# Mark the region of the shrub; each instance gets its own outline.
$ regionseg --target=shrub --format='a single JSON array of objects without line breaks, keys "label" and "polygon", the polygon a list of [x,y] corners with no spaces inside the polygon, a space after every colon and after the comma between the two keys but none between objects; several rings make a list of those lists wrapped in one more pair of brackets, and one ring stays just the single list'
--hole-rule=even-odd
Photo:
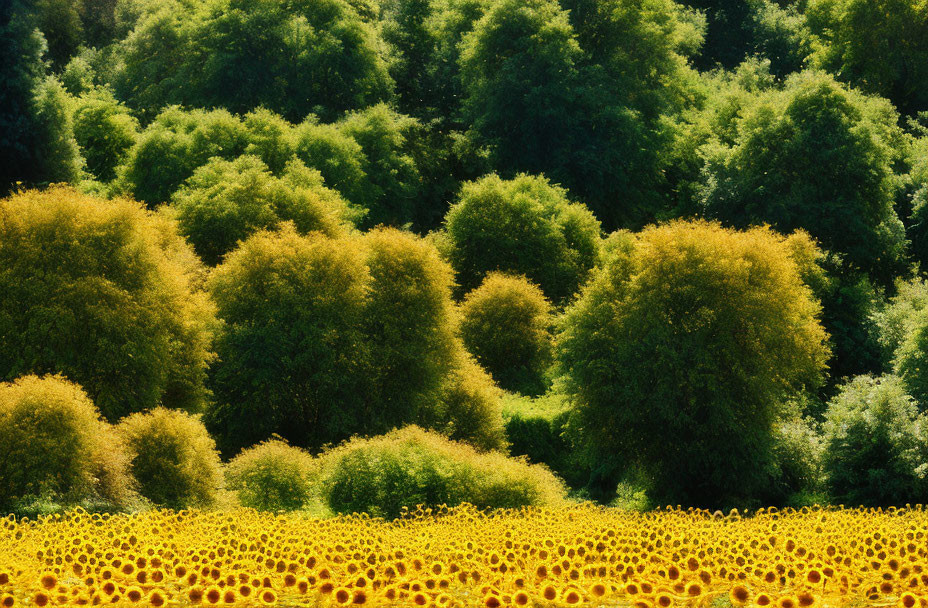
[{"label": "shrub", "polygon": [[24,374],[60,373],[80,384],[108,420],[163,403],[166,407],[198,408],[205,398],[204,383],[214,317],[211,304],[199,287],[202,268],[169,219],[149,212],[136,203],[122,198],[109,201],[77,193],[69,188],[54,187],[42,192],[27,191],[0,201],[0,380],[11,380]]},{"label": "shrub", "polygon": [[554,506],[562,503],[564,494],[561,482],[545,468],[507,457],[499,453],[479,453],[470,447],[413,426],[368,439],[354,439],[322,455],[322,482],[329,506],[338,513],[366,512],[376,516],[395,519],[406,508],[414,509],[419,504],[429,507],[444,505],[452,506],[466,502],[481,508],[515,508],[523,506]]},{"label": "shrub", "polygon": [[461,334],[465,346],[503,389],[529,395],[544,394],[548,383],[544,375],[553,359],[553,318],[550,304],[539,289],[522,277],[513,277],[491,272],[477,289],[467,294],[461,307]]},{"label": "shrub", "polygon": [[215,157],[199,168],[172,197],[181,233],[188,238],[197,253],[206,264],[215,265],[242,240],[259,230],[273,228],[283,221],[291,221],[299,233],[317,231],[332,237],[345,235],[356,214],[337,193],[325,187],[318,172],[307,168],[298,161],[289,163],[281,178],[276,178],[259,158],[246,155],[230,161]]},{"label": "shrub", "polygon": [[476,288],[488,273],[496,271],[523,275],[540,287],[547,297],[560,305],[578,291],[599,259],[600,243],[600,227],[593,215],[582,205],[569,202],[565,191],[542,178],[522,174],[511,180],[502,180],[495,174],[464,185],[458,198],[447,214],[445,232],[446,254],[454,269],[463,293]]},{"label": "shrub", "polygon": [[785,400],[821,383],[828,352],[826,335],[819,322],[820,307],[803,281],[785,238],[763,227],[739,233],[712,223],[678,221],[641,231],[629,253],[612,252],[610,259],[564,316],[558,337],[560,360],[570,394],[577,404],[578,424],[591,461],[619,472],[635,467],[651,481],[647,494],[659,504],[683,502],[703,506],[721,506],[761,495],[769,486],[773,462],[773,432]]},{"label": "shrub", "polygon": [[107,90],[101,89],[84,94],[76,100],[73,113],[75,138],[86,161],[86,169],[99,180],[109,181],[115,178],[117,166],[124,160],[138,133],[138,123],[125,106],[116,101]]},{"label": "shrub", "polygon": [[268,511],[291,511],[303,508],[314,497],[313,481],[317,466],[310,455],[301,449],[289,446],[285,441],[273,439],[244,450],[228,463],[225,471],[226,487],[237,495],[240,504],[245,507]]},{"label": "shrub", "polygon": [[212,506],[217,500],[222,484],[221,465],[216,447],[199,418],[183,412],[159,407],[144,413],[135,413],[120,421],[117,430],[126,443],[131,460],[131,469],[142,495],[156,505],[174,509]]},{"label": "shrub", "polygon": [[825,449],[823,458],[827,487],[833,502],[852,506],[888,506],[920,501],[917,468],[922,465],[919,433],[921,424],[916,406],[898,377],[890,376],[880,377],[860,376],[847,383],[829,403],[823,427]]},{"label": "shrub", "polygon": [[797,414],[776,425],[774,440],[774,452],[777,468],[776,481],[769,495],[772,500],[784,503],[788,506],[802,506],[802,502],[817,497],[821,505],[825,501],[823,472],[822,468],[824,445],[815,421]]},{"label": "shrub", "polygon": [[9,383],[0,384],[0,459],[0,508],[7,509],[39,497],[50,497],[64,505],[90,500],[102,500],[115,507],[125,506],[132,497],[132,482],[122,444],[110,426],[100,418],[99,412],[81,388],[60,376],[39,376],[28,375]]}]

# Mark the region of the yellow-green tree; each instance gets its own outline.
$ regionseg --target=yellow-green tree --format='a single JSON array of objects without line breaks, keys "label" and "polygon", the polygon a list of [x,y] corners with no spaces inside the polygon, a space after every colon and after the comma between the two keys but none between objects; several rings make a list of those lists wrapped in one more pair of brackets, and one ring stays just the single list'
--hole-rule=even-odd
[{"label": "yellow-green tree", "polygon": [[552,306],[538,287],[524,278],[492,272],[480,286],[465,297],[461,307],[461,335],[466,347],[483,367],[487,369],[502,388],[528,395],[537,395],[545,392],[547,385],[545,374],[552,360],[553,344],[552,330],[553,326]]},{"label": "yellow-green tree", "polygon": [[775,464],[773,456],[774,428],[783,398],[819,383],[828,356],[827,337],[818,320],[820,307],[803,281],[786,239],[763,227],[737,233],[713,223],[680,221],[644,230],[624,252],[613,251],[608,262],[565,315],[559,338],[560,361],[578,405],[577,414],[588,449],[603,465],[634,470],[649,479],[652,499],[716,507],[750,497],[764,497]]},{"label": "yellow-green tree", "polygon": [[205,292],[200,289],[202,267],[169,218],[145,210],[140,204],[126,199],[106,200],[80,194],[62,186],[42,191],[26,191],[0,201],[0,380],[8,381],[27,374],[62,374],[81,385],[109,421],[130,413],[159,405],[196,410],[205,398],[204,380],[210,353],[213,312]]}]

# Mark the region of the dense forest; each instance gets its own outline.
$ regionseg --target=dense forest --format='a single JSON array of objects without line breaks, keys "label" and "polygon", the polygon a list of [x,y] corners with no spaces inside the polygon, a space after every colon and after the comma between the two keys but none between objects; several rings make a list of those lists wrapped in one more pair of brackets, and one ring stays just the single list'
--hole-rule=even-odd
[{"label": "dense forest", "polygon": [[0,7],[0,258],[0,509],[27,512],[77,504],[129,509],[148,504],[178,508],[224,504],[396,515],[418,504],[509,506],[586,499],[635,509],[675,503],[710,508],[808,504],[893,505],[928,502],[928,158],[928,4],[920,0],[5,0]]}]

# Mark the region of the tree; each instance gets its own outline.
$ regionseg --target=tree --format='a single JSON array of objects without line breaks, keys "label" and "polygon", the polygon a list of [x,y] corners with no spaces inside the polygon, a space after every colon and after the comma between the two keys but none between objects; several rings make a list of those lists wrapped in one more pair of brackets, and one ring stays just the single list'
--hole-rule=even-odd
[{"label": "tree", "polygon": [[215,157],[199,168],[172,197],[172,204],[176,208],[179,229],[207,265],[214,266],[241,241],[259,230],[273,228],[285,221],[290,221],[300,234],[316,231],[332,237],[342,236],[352,227],[358,213],[335,192],[325,187],[321,175],[296,160],[289,164],[280,178],[275,177],[259,158],[245,154],[232,162]]},{"label": "tree", "polygon": [[248,132],[239,118],[224,110],[205,111],[197,110],[187,112],[177,107],[170,107],[161,112],[136,139],[119,171],[120,188],[137,199],[152,206],[167,202],[184,181],[190,177],[198,167],[205,165],[210,158],[217,157],[231,160],[243,154],[249,143]]},{"label": "tree", "polygon": [[259,232],[247,239],[212,274],[208,285],[224,325],[216,340],[217,362],[211,368],[210,384],[216,401],[207,413],[206,422],[224,454],[233,454],[276,433],[294,445],[316,449],[328,442],[339,441],[363,429],[368,416],[374,415],[375,404],[367,400],[369,353],[362,328],[370,279],[360,250],[320,236],[300,236],[292,226],[284,226],[280,233]]},{"label": "tree", "polygon": [[893,208],[894,190],[890,138],[895,129],[893,112],[880,102],[843,88],[827,75],[809,73],[792,78],[783,92],[774,89],[743,110],[731,144],[716,141],[703,147],[706,160],[702,200],[705,215],[738,228],[767,223],[785,234],[803,228],[826,249],[842,256],[851,270],[863,271],[880,284],[889,285],[904,261],[904,229]]},{"label": "tree", "polygon": [[545,375],[552,361],[553,347],[553,324],[552,307],[539,288],[524,278],[491,273],[478,288],[466,295],[461,307],[461,334],[465,347],[504,389],[535,397],[545,392],[548,384]]},{"label": "tree", "polygon": [[627,0],[592,1],[578,0],[565,3],[564,10],[553,0],[507,1],[493,4],[461,42],[460,68],[464,91],[464,112],[475,140],[492,148],[496,168],[506,177],[518,172],[541,173],[564,186],[587,203],[610,228],[644,223],[653,218],[662,202],[656,194],[663,183],[663,151],[670,141],[668,126],[661,116],[678,111],[688,96],[689,77],[684,54],[700,44],[699,27],[671,0],[650,0],[644,3]]},{"label": "tree", "polygon": [[811,0],[806,10],[808,22],[815,38],[813,61],[817,65],[838,75],[840,79],[867,92],[891,99],[902,114],[911,115],[928,108],[928,16],[924,6],[919,0]]},{"label": "tree", "polygon": [[844,385],[839,393],[829,404],[823,427],[825,450],[823,459],[827,485],[832,501],[850,506],[879,506],[898,505],[922,500],[916,468],[926,463],[919,461],[918,410],[912,398],[907,394],[899,378],[892,376],[879,377],[861,376]]},{"label": "tree", "polygon": [[590,459],[612,470],[612,478],[623,473],[641,475],[650,482],[649,496],[656,501],[715,507],[763,496],[775,471],[774,430],[785,398],[820,384],[827,355],[826,335],[817,318],[821,309],[802,280],[785,239],[765,227],[737,233],[712,223],[677,221],[642,231],[626,251],[614,250],[608,261],[565,314],[558,337],[560,365],[577,405],[576,415]]},{"label": "tree", "polygon": [[285,4],[270,0],[213,0],[201,6],[166,0],[144,10],[132,33],[121,43],[124,62],[114,81],[119,97],[149,117],[166,105],[179,103],[193,107],[224,107],[240,115],[263,105],[294,122],[313,112],[330,120],[343,111],[364,107],[390,97],[392,86],[373,26],[363,21],[349,3],[339,0],[301,0]]},{"label": "tree", "polygon": [[431,244],[409,233],[387,228],[333,240],[317,233],[301,237],[288,223],[278,232],[257,232],[227,256],[210,278],[210,287],[224,325],[217,341],[218,362],[211,368],[211,382],[217,401],[207,414],[207,424],[216,435],[225,454],[278,434],[294,445],[314,450],[362,432],[382,432],[417,420],[457,438],[499,445],[493,431],[501,429],[495,393],[469,378],[466,388],[458,372],[466,363],[456,329],[451,293],[452,273]]},{"label": "tree", "polygon": [[116,429],[127,447],[131,461],[131,471],[138,482],[140,493],[155,505],[177,510],[195,507],[208,507],[215,504],[223,484],[221,463],[214,442],[198,418],[187,413],[158,407],[150,411],[134,413],[120,421]]},{"label": "tree", "polygon": [[60,376],[44,376],[27,375],[8,383],[0,383],[0,439],[4,446],[0,460],[0,508],[8,509],[29,498],[51,498],[64,504],[69,505],[96,498],[106,500],[114,507],[124,507],[132,497],[132,481],[122,443],[109,425],[101,419],[99,411],[80,387]]},{"label": "tree", "polygon": [[401,226],[409,222],[415,217],[421,185],[421,178],[411,153],[411,140],[420,126],[415,119],[396,113],[383,104],[360,111],[351,113],[338,123],[339,131],[352,138],[359,144],[363,153],[362,167],[368,183],[364,200],[353,201],[369,210],[368,223]]},{"label": "tree", "polygon": [[108,201],[79,194],[63,186],[41,191],[25,191],[0,202],[0,380],[9,381],[26,374],[62,374],[81,385],[108,420],[161,404],[171,407],[197,409],[205,399],[204,383],[213,319],[211,306],[199,287],[201,266],[168,218],[148,212],[137,203],[124,199]]},{"label": "tree", "polygon": [[600,243],[600,229],[598,221],[583,205],[569,202],[566,191],[541,177],[519,175],[510,181],[492,175],[464,185],[457,200],[446,216],[444,233],[441,238],[463,293],[476,288],[488,273],[495,271],[524,275],[539,286],[548,298],[561,305],[578,291],[599,259]]},{"label": "tree", "polygon": [[85,159],[88,172],[101,181],[112,181],[116,176],[116,168],[126,157],[138,134],[138,123],[125,106],[117,101],[107,89],[101,89],[87,92],[75,101],[73,113],[75,138]]},{"label": "tree", "polygon": [[46,182],[76,182],[80,177],[84,162],[75,139],[74,126],[71,111],[71,101],[60,82],[55,77],[49,76],[36,86],[32,105],[34,136],[33,148],[40,175]]}]

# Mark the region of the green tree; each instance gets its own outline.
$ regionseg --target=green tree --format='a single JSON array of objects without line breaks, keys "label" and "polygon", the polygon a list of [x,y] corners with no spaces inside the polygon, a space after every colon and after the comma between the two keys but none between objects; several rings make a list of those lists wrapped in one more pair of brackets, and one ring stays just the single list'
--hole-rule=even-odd
[{"label": "green tree", "polygon": [[80,178],[84,161],[80,154],[78,143],[75,138],[74,127],[71,111],[71,100],[61,84],[55,77],[50,76],[36,86],[32,104],[34,135],[33,145],[36,162],[40,168],[39,173],[46,182],[76,182]]},{"label": "green tree", "polygon": [[216,403],[206,417],[225,454],[266,439],[275,433],[293,444],[313,450],[359,433],[381,432],[418,420],[447,434],[486,445],[499,446],[501,425],[494,385],[460,373],[467,363],[456,330],[456,318],[451,297],[452,271],[429,242],[397,229],[381,228],[365,234],[333,239],[317,234],[300,236],[289,223],[278,232],[258,232],[229,254],[211,276],[210,287],[225,325],[217,341],[218,362],[210,369]]},{"label": "green tree", "polygon": [[332,237],[341,236],[349,230],[358,213],[347,205],[340,195],[324,186],[321,175],[296,160],[289,164],[280,178],[275,177],[258,157],[244,155],[231,162],[215,157],[199,168],[172,197],[172,203],[176,210],[179,229],[207,265],[214,266],[241,241],[259,230],[273,228],[285,221],[290,221],[301,234],[316,231]]},{"label": "green tree", "polygon": [[80,387],[60,376],[39,377],[29,374],[10,383],[0,383],[0,439],[4,446],[0,460],[0,508],[8,509],[30,497],[50,498],[68,505],[95,498],[106,500],[114,507],[126,506],[132,495],[132,479],[128,469],[128,459],[119,438],[105,421],[101,420],[99,411]]},{"label": "green tree", "polygon": [[213,440],[208,434],[199,418],[183,412],[159,407],[147,412],[132,414],[119,422],[117,430],[126,445],[131,461],[131,472],[138,482],[140,493],[155,505],[177,510],[195,507],[211,507],[218,501],[218,493],[223,485],[221,463]]},{"label": "green tree", "polygon": [[731,144],[716,140],[702,148],[706,160],[702,198],[705,215],[738,228],[767,223],[783,233],[803,228],[825,248],[843,257],[850,270],[864,271],[881,284],[890,284],[904,261],[904,231],[893,207],[894,187],[890,138],[895,128],[893,112],[879,101],[845,89],[828,76],[812,73],[793,77],[783,91],[773,90],[742,110]]},{"label": "green tree", "polygon": [[205,399],[204,381],[209,352],[213,308],[199,287],[202,268],[169,219],[146,211],[137,203],[123,199],[108,201],[83,195],[62,186],[42,191],[27,191],[0,201],[0,360],[1,380],[8,381],[26,374],[60,373],[81,384],[106,418],[112,421],[125,414],[163,404],[170,407],[197,409]]},{"label": "green tree", "polygon": [[487,274],[494,271],[523,275],[539,286],[548,298],[559,304],[566,302],[582,285],[599,259],[601,235],[599,223],[590,211],[580,204],[569,202],[566,191],[540,177],[520,175],[511,180],[503,180],[494,174],[464,185],[457,200],[446,216],[444,233],[439,237],[464,292],[477,288]]},{"label": "green tree", "polygon": [[47,42],[47,57],[56,70],[62,68],[75,53],[83,40],[83,31],[79,7],[80,3],[74,0],[35,0],[34,9],[37,19],[37,24]]},{"label": "green tree", "polygon": [[167,202],[184,181],[190,177],[198,167],[204,166],[211,157],[218,157],[231,160],[244,153],[249,143],[249,135],[241,120],[224,110],[205,111],[197,110],[187,112],[177,107],[172,107],[164,110],[137,138],[120,169],[120,187],[135,198],[152,206]]},{"label": "green tree", "polygon": [[295,121],[313,112],[330,120],[343,111],[364,107],[390,97],[392,86],[375,28],[361,19],[351,5],[341,0],[301,0],[284,4],[271,0],[211,0],[201,6],[168,0],[145,7],[131,34],[121,44],[122,66],[114,79],[118,96],[149,117],[166,105],[178,103],[193,107],[223,107],[240,114],[262,106]]},{"label": "green tree", "polygon": [[915,469],[924,464],[920,459],[918,428],[918,410],[899,378],[892,376],[879,377],[861,376],[844,385],[839,393],[829,404],[823,428],[825,450],[823,459],[827,485],[832,501],[850,506],[884,506],[920,502],[918,475]]},{"label": "green tree", "polygon": [[509,0],[493,4],[462,41],[460,63],[464,94],[464,111],[474,138],[492,148],[496,168],[506,176],[518,171],[541,173],[564,186],[587,203],[609,227],[642,223],[652,218],[662,203],[657,193],[664,182],[662,159],[671,134],[662,116],[677,111],[687,98],[690,78],[684,55],[700,44],[700,28],[680,6],[669,0],[651,0],[647,2],[574,0],[561,7],[553,0],[534,0],[528,3]]},{"label": "green tree", "polygon": [[258,232],[229,254],[210,277],[209,287],[224,325],[216,340],[217,361],[211,368],[211,383],[216,403],[207,413],[206,421],[225,455],[267,439],[275,432],[294,445],[316,449],[327,442],[338,441],[362,430],[368,417],[374,415],[375,404],[366,399],[369,387],[366,371],[370,357],[362,327],[371,280],[359,248],[318,236],[301,236],[289,225],[279,233]]},{"label": "green tree", "polygon": [[343,132],[334,124],[319,124],[314,117],[295,127],[292,135],[294,151],[297,157],[309,167],[316,169],[321,173],[327,186],[335,189],[351,203],[367,208],[373,197],[371,186],[364,168],[367,162],[364,152],[360,144],[352,137]]},{"label": "green tree", "polygon": [[920,0],[810,0],[806,12],[810,28],[816,37],[813,60],[815,64],[836,74],[843,80],[865,91],[891,99],[902,114],[913,115],[919,111],[928,110],[928,12]]},{"label": "green tree", "polygon": [[110,181],[116,177],[116,168],[126,157],[138,134],[138,123],[125,106],[117,101],[107,89],[99,89],[84,94],[75,101],[73,113],[75,138],[86,161],[86,168],[93,176],[102,181]]},{"label": "green tree", "polygon": [[467,294],[461,306],[461,334],[465,346],[503,389],[533,396],[543,394],[548,388],[546,373],[552,361],[553,347],[553,323],[552,306],[539,288],[524,278],[491,273],[478,288]]},{"label": "green tree", "polygon": [[711,223],[678,221],[644,230],[624,253],[616,251],[565,315],[558,338],[560,363],[577,406],[577,419],[591,462],[597,462],[613,479],[625,472],[644,476],[650,484],[649,495],[654,501],[716,507],[751,498],[763,500],[775,471],[774,432],[784,398],[820,384],[827,355],[826,335],[818,320],[819,306],[801,277],[784,238],[763,227],[737,233]]},{"label": "green tree", "polygon": [[339,130],[356,141],[360,146],[363,153],[363,168],[367,181],[364,200],[351,200],[369,210],[368,222],[372,225],[381,224],[401,226],[411,221],[415,215],[419,197],[421,177],[410,153],[411,139],[419,126],[416,120],[392,111],[384,103],[351,114],[338,123]]}]

